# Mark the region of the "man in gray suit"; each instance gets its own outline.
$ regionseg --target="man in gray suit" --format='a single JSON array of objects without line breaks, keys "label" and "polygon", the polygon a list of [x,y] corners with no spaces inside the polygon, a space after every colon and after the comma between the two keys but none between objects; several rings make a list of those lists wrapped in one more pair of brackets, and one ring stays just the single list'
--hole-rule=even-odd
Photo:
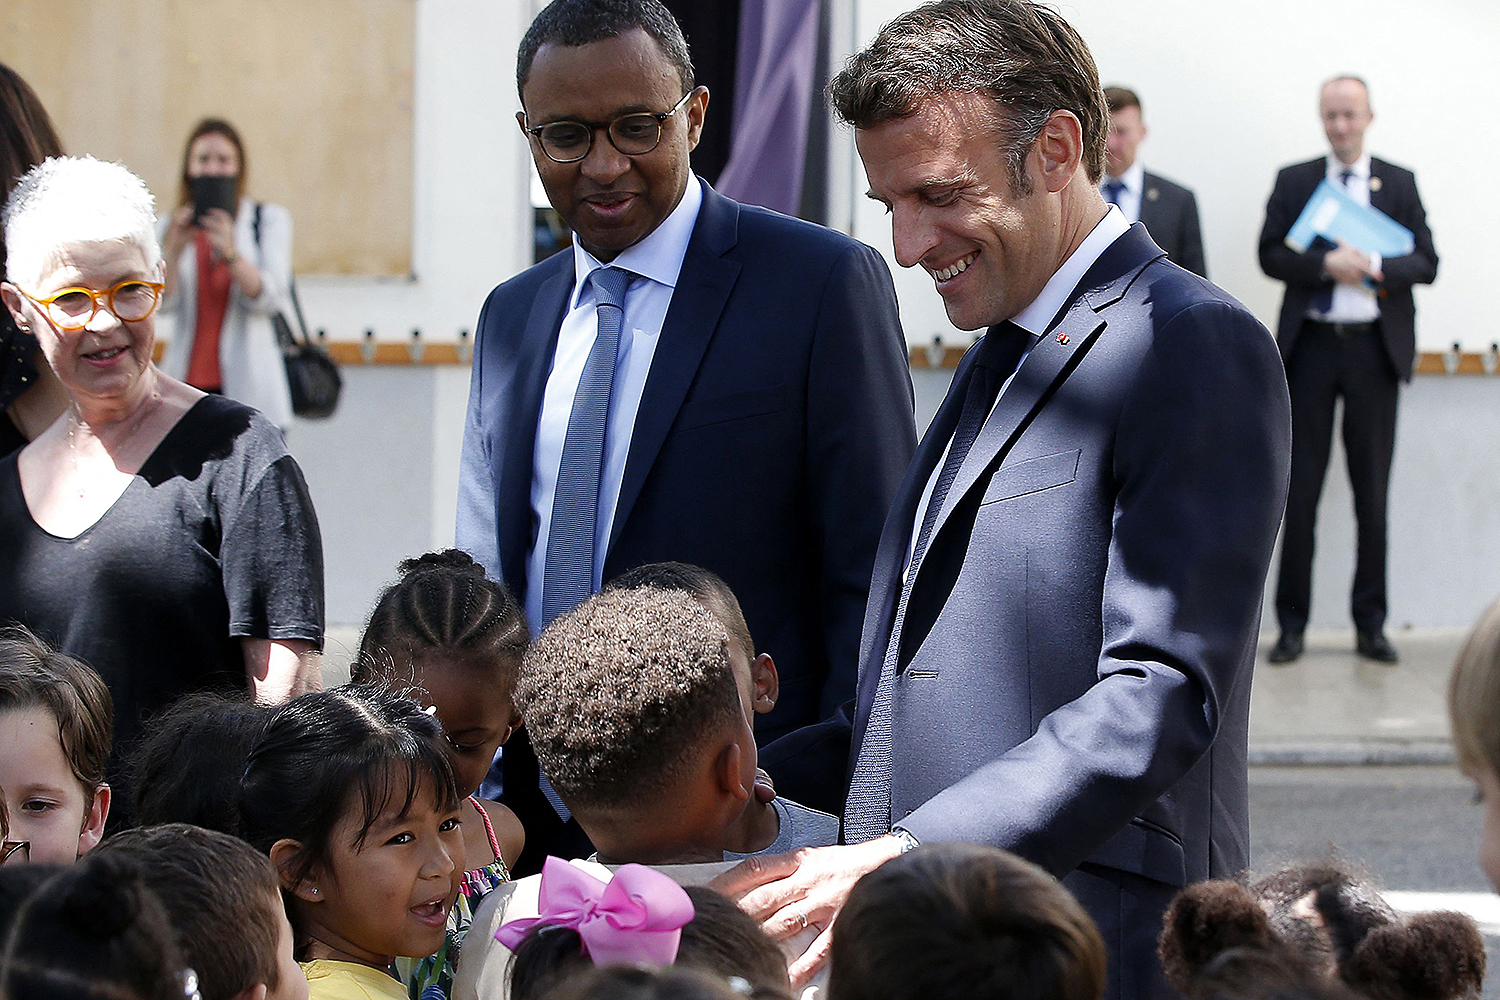
[{"label": "man in gray suit", "polygon": [[1110,114],[1110,130],[1106,149],[1105,176],[1101,189],[1107,202],[1118,205],[1127,222],[1141,222],[1155,241],[1174,263],[1201,276],[1208,276],[1195,196],[1191,190],[1159,175],[1146,171],[1138,155],[1138,147],[1148,134],[1139,98],[1133,90],[1113,85],[1104,91]]},{"label": "man in gray suit", "polygon": [[[857,878],[919,842],[966,841],[1011,849],[1060,876],[1093,916],[1110,948],[1109,997],[1169,996],[1154,949],[1163,909],[1189,881],[1235,874],[1248,864],[1247,720],[1262,590],[1286,493],[1290,445],[1288,393],[1271,334],[1225,292],[1169,262],[1140,225],[1131,226],[1099,194],[1109,116],[1091,56],[1079,35],[1053,10],[1031,0],[938,0],[896,18],[833,82],[835,110],[854,127],[871,194],[890,211],[897,262],[929,272],[955,326],[986,331],[966,356],[899,490],[878,550],[863,630],[857,699],[839,717],[781,739],[765,751],[770,759],[852,726],[853,757],[841,845],[745,865],[720,881],[774,936],[830,925]],[[822,959],[827,934],[792,969],[800,980]]]}]

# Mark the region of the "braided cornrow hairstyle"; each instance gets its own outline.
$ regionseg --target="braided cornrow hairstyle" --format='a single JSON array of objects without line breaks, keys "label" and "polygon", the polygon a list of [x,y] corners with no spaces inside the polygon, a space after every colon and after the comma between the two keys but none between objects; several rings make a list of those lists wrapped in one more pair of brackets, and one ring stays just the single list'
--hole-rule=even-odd
[{"label": "braided cornrow hairstyle", "polygon": [[415,660],[436,655],[474,667],[499,670],[504,690],[513,688],[520,659],[530,641],[520,606],[503,585],[487,579],[482,568],[466,553],[451,548],[403,561],[398,568],[401,577],[381,594],[369,619],[351,675],[356,684],[395,679],[410,682]]}]

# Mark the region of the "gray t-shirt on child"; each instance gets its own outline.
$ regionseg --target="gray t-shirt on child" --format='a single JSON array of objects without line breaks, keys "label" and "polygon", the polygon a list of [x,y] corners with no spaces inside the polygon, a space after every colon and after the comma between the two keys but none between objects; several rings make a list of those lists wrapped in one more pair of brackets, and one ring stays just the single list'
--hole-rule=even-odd
[{"label": "gray t-shirt on child", "polygon": [[[771,801],[779,819],[779,832],[773,843],[766,848],[752,854],[759,855],[783,853],[805,847],[821,847],[838,844],[839,820],[836,816],[797,803],[778,796]],[[725,859],[739,861],[753,855],[726,851],[724,855]]]}]

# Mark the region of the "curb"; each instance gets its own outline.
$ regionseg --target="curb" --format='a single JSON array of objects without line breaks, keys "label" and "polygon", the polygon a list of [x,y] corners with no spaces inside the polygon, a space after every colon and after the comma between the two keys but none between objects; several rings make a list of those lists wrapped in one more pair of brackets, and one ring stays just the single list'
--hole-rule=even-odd
[{"label": "curb", "polygon": [[1261,767],[1292,766],[1324,767],[1333,766],[1425,766],[1456,764],[1456,755],[1450,740],[1431,740],[1427,741],[1357,741],[1340,743],[1268,744],[1248,747],[1248,765]]}]

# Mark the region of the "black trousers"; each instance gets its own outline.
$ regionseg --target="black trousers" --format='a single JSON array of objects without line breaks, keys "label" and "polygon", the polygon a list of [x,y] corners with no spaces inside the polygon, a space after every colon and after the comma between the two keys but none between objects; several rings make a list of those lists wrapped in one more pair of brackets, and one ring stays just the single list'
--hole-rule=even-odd
[{"label": "black trousers", "polygon": [[1399,379],[1375,323],[1357,332],[1339,333],[1329,325],[1306,321],[1286,363],[1292,415],[1291,477],[1283,531],[1282,552],[1275,605],[1281,630],[1301,634],[1309,619],[1316,512],[1330,458],[1336,400],[1344,399],[1342,433],[1357,525],[1355,570],[1351,594],[1351,616],[1358,631],[1374,633],[1383,629],[1387,614],[1386,568],[1388,487],[1395,437]]}]

